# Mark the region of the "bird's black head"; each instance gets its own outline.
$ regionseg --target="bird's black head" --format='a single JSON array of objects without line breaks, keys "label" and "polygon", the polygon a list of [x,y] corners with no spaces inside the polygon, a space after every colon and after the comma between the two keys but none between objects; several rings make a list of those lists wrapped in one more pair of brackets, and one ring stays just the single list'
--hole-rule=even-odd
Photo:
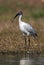
[{"label": "bird's black head", "polygon": [[20,11],[16,14],[19,15],[23,15],[23,13],[24,12]]},{"label": "bird's black head", "polygon": [[14,17],[12,21],[13,22],[16,17],[20,15],[23,15],[23,12],[21,11],[19,11]]}]

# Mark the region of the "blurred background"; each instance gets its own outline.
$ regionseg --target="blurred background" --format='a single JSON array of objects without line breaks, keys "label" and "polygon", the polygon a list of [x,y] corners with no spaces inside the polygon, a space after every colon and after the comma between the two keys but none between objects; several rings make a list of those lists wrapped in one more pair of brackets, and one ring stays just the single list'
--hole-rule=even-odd
[{"label": "blurred background", "polygon": [[30,37],[30,40],[31,44],[30,42],[31,48],[31,50],[35,50],[33,51],[38,50],[39,52],[40,48],[41,45],[41,49],[44,54],[44,0],[0,0],[0,52],[3,51],[20,51],[18,50],[23,51],[24,51],[24,47],[23,49],[24,45],[24,40],[22,34],[19,29],[18,24],[17,20],[18,22],[18,18],[15,19],[13,24],[11,21],[12,19],[16,14],[17,12],[21,10],[23,13],[23,19],[21,20],[25,21],[33,26],[37,32],[38,35],[39,45],[35,39],[33,41],[33,37]]}]

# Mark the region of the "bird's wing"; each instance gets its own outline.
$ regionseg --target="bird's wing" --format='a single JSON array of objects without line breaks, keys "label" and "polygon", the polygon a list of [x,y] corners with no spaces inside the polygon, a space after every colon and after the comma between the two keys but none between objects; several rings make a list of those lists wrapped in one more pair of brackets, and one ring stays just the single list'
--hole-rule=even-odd
[{"label": "bird's wing", "polygon": [[32,26],[26,23],[25,24],[24,26],[25,30],[26,30],[32,34],[33,35],[37,35],[37,34],[36,32]]},{"label": "bird's wing", "polygon": [[25,30],[27,30],[29,32],[33,31],[33,27],[30,25],[26,23],[24,25]]}]

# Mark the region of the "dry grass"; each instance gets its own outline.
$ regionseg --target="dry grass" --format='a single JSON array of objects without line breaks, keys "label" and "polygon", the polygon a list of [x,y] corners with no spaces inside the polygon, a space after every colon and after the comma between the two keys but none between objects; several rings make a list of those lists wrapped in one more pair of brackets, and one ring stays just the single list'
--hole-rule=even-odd
[{"label": "dry grass", "polygon": [[[38,51],[42,50],[43,54],[44,52],[44,8],[43,10],[44,6],[41,2],[42,1],[38,2],[41,3],[37,5],[36,3],[36,7],[33,3],[33,1],[30,5],[28,2],[30,1],[28,0],[29,1],[25,0],[20,0],[22,1],[18,0],[20,1],[18,3],[17,0],[11,0],[11,2],[10,4],[10,0],[6,1],[8,0],[4,0],[4,2],[1,0],[0,1],[1,5],[0,3],[0,16],[1,14],[0,19],[0,51],[19,51],[19,50],[21,51],[25,51],[24,47],[25,43],[24,45],[24,40],[22,34],[19,29],[18,25],[18,21],[17,23],[18,19],[14,21],[17,21],[13,23],[9,20],[15,15],[16,11],[21,10],[23,11],[24,15],[23,20],[26,21],[34,27],[37,32],[38,36],[39,44],[38,43],[33,37],[30,37],[30,41],[31,43],[30,42],[31,47],[29,48],[29,52],[30,50],[33,51]],[[27,3],[25,6],[24,3]],[[41,45],[41,49],[40,47]],[[32,7],[32,5],[33,5],[33,6]]]},{"label": "dry grass", "polygon": [[[25,44],[24,41],[22,34],[19,29],[18,24],[18,22],[11,23],[11,21],[7,23],[6,21],[4,24],[2,24],[0,28],[2,27],[2,29],[0,29],[0,52],[1,50],[4,51],[20,51],[18,50],[23,51],[25,50],[24,47]],[[43,52],[44,48],[44,34],[43,36],[44,30],[44,19],[39,20],[41,19],[38,19],[35,23],[35,20],[31,19],[33,20],[29,19],[31,20],[27,23],[30,23],[35,29],[37,31],[38,37],[39,45],[37,41],[35,41],[37,40],[32,37],[30,37],[30,40],[31,44],[30,42],[31,46],[31,51],[34,50],[32,51],[36,50],[40,51],[40,43],[41,45],[41,49]],[[17,21],[16,19],[15,21]],[[42,24],[41,22],[42,21]],[[30,49],[30,48],[29,47],[29,49]]]}]

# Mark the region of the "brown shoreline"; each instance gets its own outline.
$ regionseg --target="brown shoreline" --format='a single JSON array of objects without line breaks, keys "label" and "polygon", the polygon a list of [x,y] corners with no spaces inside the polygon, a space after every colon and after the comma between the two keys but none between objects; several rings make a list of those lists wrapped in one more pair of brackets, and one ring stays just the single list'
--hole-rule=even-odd
[{"label": "brown shoreline", "polygon": [[44,54],[42,54],[42,53],[37,51],[33,52],[34,51],[29,51],[29,53],[22,51],[19,52],[19,51],[14,52],[16,51],[0,51],[0,54],[5,55],[11,55],[22,54],[29,54],[31,56],[44,56]]}]

